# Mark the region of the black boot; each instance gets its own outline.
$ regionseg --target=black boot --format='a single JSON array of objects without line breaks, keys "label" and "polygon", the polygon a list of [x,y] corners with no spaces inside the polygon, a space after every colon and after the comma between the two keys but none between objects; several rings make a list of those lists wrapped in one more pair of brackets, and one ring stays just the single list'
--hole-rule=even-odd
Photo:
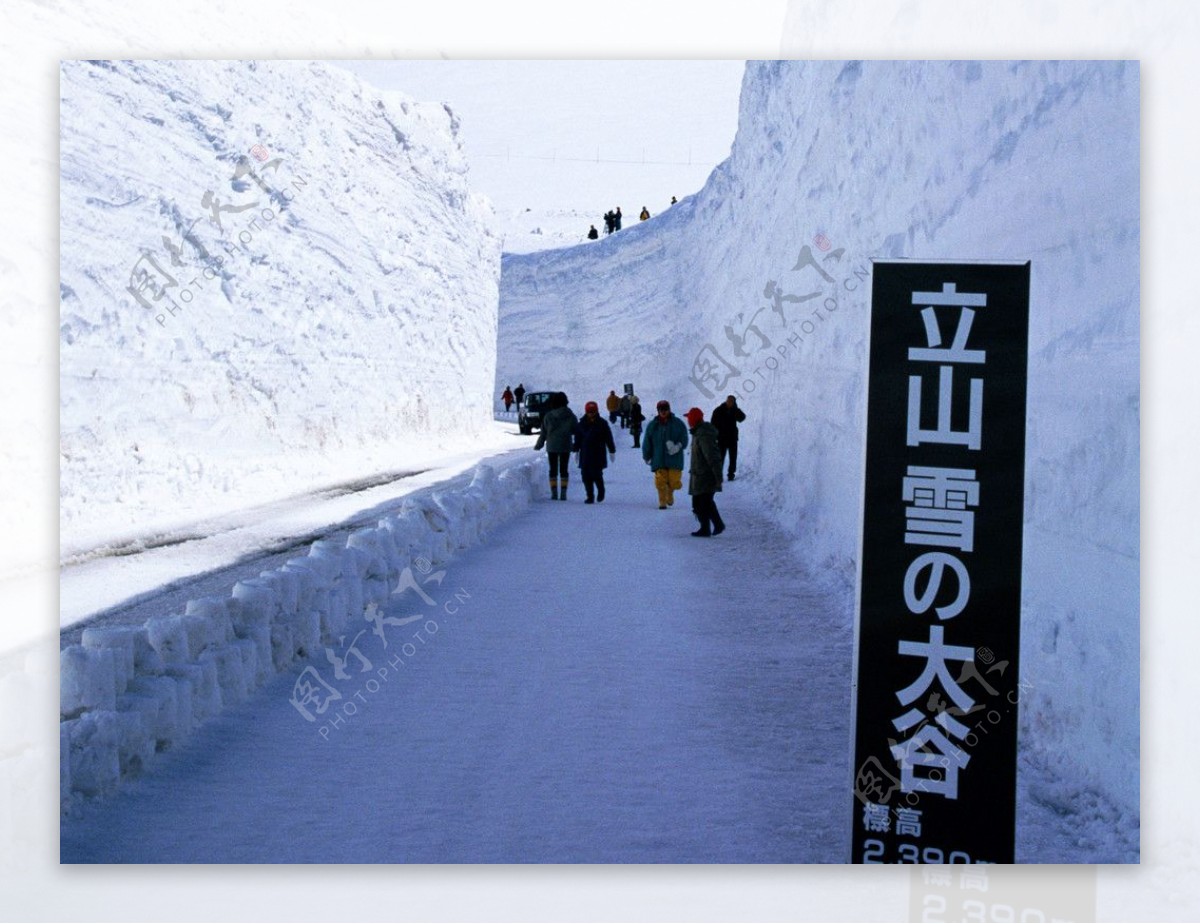
[{"label": "black boot", "polygon": [[567,479],[562,479],[560,484],[560,488],[559,495],[558,499],[564,501],[567,499]]},{"label": "black boot", "polygon": [[559,496],[558,489],[558,484],[556,480],[552,479],[550,483],[552,499],[557,500]]}]

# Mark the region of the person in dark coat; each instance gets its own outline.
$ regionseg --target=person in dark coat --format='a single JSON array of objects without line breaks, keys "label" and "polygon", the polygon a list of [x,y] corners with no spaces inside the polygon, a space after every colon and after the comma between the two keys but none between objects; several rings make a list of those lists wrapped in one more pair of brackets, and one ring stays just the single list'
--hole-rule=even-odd
[{"label": "person in dark coat", "polygon": [[616,222],[614,213],[610,210],[604,214],[605,231],[606,235],[614,232]]},{"label": "person in dark coat", "polygon": [[633,448],[640,448],[640,439],[645,419],[639,400],[635,394],[630,399],[629,429],[633,437]]},{"label": "person in dark coat", "polygon": [[722,461],[718,443],[718,432],[714,425],[703,420],[703,411],[693,406],[685,415],[692,437],[691,459],[689,469],[689,493],[692,497],[693,509],[701,527],[690,535],[697,537],[706,537],[718,535],[726,529],[715,502],[715,493],[722,489]]},{"label": "person in dark coat", "polygon": [[627,393],[620,397],[618,404],[618,418],[622,429],[627,428],[630,408],[630,397]]},{"label": "person in dark coat", "polygon": [[622,215],[621,208],[618,206],[615,211],[614,216],[614,230],[617,231],[621,230],[622,226]]},{"label": "person in dark coat", "polygon": [[603,474],[609,456],[615,458],[615,446],[610,425],[600,416],[597,402],[590,401],[585,404],[585,415],[579,421],[574,430],[574,450],[578,452],[578,459],[586,494],[585,504],[604,502],[605,497],[605,486]]},{"label": "person in dark coat", "polygon": [[737,464],[739,431],[738,424],[746,419],[745,413],[738,407],[736,397],[730,394],[723,403],[714,409],[711,418],[712,424],[717,430],[723,468],[728,455],[728,481],[735,480]]},{"label": "person in dark coat", "polygon": [[587,234],[587,238],[590,240],[596,240],[599,236],[598,232],[594,225],[590,225],[589,231]]},{"label": "person in dark coat", "polygon": [[514,391],[514,395],[517,407],[520,408],[522,400],[526,392],[522,384],[519,384]]},{"label": "person in dark coat", "polygon": [[579,420],[568,406],[569,402],[565,393],[556,392],[547,403],[552,407],[543,417],[541,431],[534,449],[539,450],[545,446],[549,457],[551,494],[554,500],[566,500],[569,477],[568,463],[573,443],[574,429]]},{"label": "person in dark coat", "polygon": [[514,395],[510,388],[506,384],[502,397],[506,412],[509,412],[514,400]]}]

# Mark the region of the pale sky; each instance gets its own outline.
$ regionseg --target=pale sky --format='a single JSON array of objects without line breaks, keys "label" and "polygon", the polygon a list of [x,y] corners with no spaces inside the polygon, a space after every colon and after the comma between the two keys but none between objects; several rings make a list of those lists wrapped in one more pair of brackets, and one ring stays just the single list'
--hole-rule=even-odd
[{"label": "pale sky", "polygon": [[490,197],[498,210],[605,209],[619,204],[628,215],[646,204],[654,211],[663,209],[673,194],[680,198],[699,190],[714,166],[727,157],[736,131],[738,105],[744,60],[653,61],[423,61],[337,61],[377,88],[399,90],[421,101],[447,101],[460,117],[474,188]]}]

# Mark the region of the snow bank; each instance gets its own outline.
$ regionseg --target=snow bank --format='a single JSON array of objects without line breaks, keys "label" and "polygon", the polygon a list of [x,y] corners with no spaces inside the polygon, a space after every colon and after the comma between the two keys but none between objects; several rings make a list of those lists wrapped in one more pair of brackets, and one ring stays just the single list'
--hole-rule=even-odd
[{"label": "snow bank", "polygon": [[482,539],[546,491],[540,459],[510,463],[501,473],[489,464],[478,465],[468,486],[427,493],[407,501],[398,513],[350,534],[344,542],[315,541],[306,554],[256,578],[236,583],[228,597],[208,597],[187,602],[184,613],[154,617],[141,626],[84,629],[81,644],[61,650],[60,708],[62,749],[60,781],[64,810],[75,797],[105,796],[115,791],[122,781],[142,773],[156,753],[179,742],[229,704],[240,702],[274,675],[337,644],[348,631],[370,624],[369,606],[382,607],[392,594],[404,588],[402,577],[408,568],[438,565]]},{"label": "snow bank", "polygon": [[147,541],[173,526],[332,483],[404,468],[421,451],[462,446],[490,421],[499,259],[489,208],[470,192],[457,117],[443,104],[418,104],[397,93],[376,91],[337,66],[294,62],[65,62],[61,69],[61,521],[63,557],[98,546]]},{"label": "snow bank", "polygon": [[657,217],[587,246],[503,258],[497,384],[521,380],[529,389],[564,388],[578,405],[631,381],[646,404],[668,397],[679,413],[695,403],[708,412],[728,393],[738,394],[746,413],[739,466],[747,485],[798,540],[805,566],[841,575],[846,591],[840,619],[852,619],[862,484],[865,373],[871,258],[1032,260],[1032,285],[1022,674],[1035,688],[1022,698],[1022,742],[1078,788],[1098,788],[1136,816],[1139,802],[1138,650],[1139,470],[1139,77],[1137,64],[1114,62],[750,62],[744,79],[738,133],[729,160],[717,168],[703,190]]}]

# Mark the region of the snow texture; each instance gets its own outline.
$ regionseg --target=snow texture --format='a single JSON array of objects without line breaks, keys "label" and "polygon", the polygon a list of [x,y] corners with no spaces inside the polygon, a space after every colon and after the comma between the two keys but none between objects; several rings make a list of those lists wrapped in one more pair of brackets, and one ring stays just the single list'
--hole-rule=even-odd
[{"label": "snow texture", "polygon": [[533,499],[545,493],[541,466],[527,457],[509,461],[499,473],[493,464],[479,464],[466,488],[448,488],[405,501],[399,512],[381,519],[375,527],[355,529],[343,543],[325,539],[312,543],[307,554],[235,585],[230,595],[188,601],[184,612],[149,618],[143,626],[85,628],[81,644],[62,649],[60,710],[64,755],[60,775],[64,813],[72,811],[80,797],[110,796],[126,780],[140,775],[157,753],[180,743],[198,728],[296,664],[340,646],[347,634],[366,626],[406,584],[403,577],[415,568],[428,570],[481,541],[506,520],[521,513]]},{"label": "snow texture", "polygon": [[[1139,70],[1129,62],[776,62],[748,63],[733,151],[700,192],[650,220],[585,246],[503,258],[497,385],[521,378],[528,389],[561,388],[600,396],[631,381],[646,406],[666,396],[679,412],[696,403],[708,413],[726,393],[738,394],[749,417],[742,429],[740,467],[766,507],[800,544],[806,565],[835,571],[854,584],[860,525],[871,258],[1032,261],[1022,640],[1021,740],[1025,761],[1058,781],[1059,792],[1101,793],[1136,840],[1139,794]],[[711,361],[717,375],[700,375],[697,358]],[[803,303],[780,297],[817,294]]]},{"label": "snow texture", "polygon": [[147,540],[204,516],[242,509],[319,485],[389,470],[408,452],[462,445],[490,422],[500,244],[490,231],[490,207],[470,191],[456,115],[443,104],[416,104],[400,93],[375,91],[338,66],[300,62],[71,61],[61,67],[61,523],[63,556]]}]

